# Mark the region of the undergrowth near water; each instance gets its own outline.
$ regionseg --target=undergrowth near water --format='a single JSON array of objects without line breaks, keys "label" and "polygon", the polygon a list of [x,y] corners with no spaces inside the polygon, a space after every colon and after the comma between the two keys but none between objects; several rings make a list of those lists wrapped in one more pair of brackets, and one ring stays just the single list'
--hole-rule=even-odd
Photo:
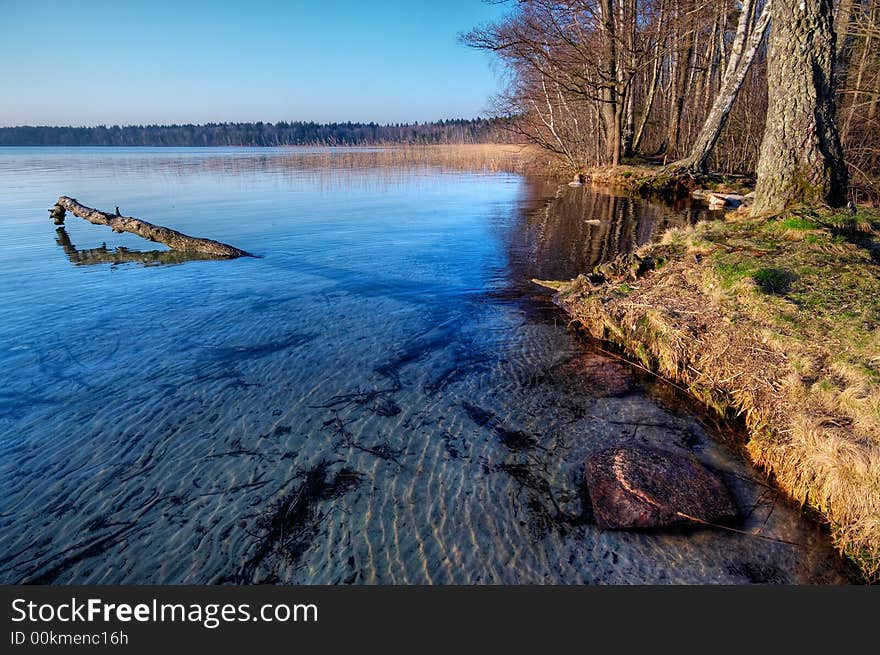
[{"label": "undergrowth near water", "polygon": [[718,192],[747,193],[754,188],[754,178],[740,175],[706,174],[694,174],[681,169],[659,166],[655,163],[646,163],[632,162],[632,163],[614,167],[596,167],[585,172],[584,176],[595,185],[616,188],[647,195],[656,194],[665,196],[686,195],[694,189],[703,188]]}]

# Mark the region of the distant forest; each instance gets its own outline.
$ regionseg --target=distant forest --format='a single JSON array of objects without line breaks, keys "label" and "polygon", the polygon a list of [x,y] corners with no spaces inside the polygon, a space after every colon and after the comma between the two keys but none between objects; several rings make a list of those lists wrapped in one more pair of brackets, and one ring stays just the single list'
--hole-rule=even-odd
[{"label": "distant forest", "polygon": [[406,144],[466,144],[511,141],[513,136],[505,129],[506,120],[477,118],[444,120],[432,122],[405,124],[288,122],[222,123],[170,125],[73,127],[33,126],[0,127],[0,146],[250,146],[254,147],[296,145],[347,146]]}]

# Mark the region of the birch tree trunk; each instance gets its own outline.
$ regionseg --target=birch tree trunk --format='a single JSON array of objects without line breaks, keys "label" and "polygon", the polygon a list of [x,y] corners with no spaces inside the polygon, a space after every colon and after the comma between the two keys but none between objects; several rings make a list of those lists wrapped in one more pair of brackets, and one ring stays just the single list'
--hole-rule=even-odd
[{"label": "birch tree trunk", "polygon": [[835,37],[832,25],[833,0],[773,0],[772,17],[774,25],[771,35],[768,71],[768,110],[757,170],[758,178],[753,214],[774,213],[799,204],[826,204],[835,208],[846,204],[847,173],[835,118],[833,67],[835,52]]},{"label": "birch tree trunk", "polygon": [[623,127],[622,146],[622,155],[624,158],[633,156],[633,149],[635,125],[634,104],[633,94],[629,93],[626,97],[626,107],[625,118]]},{"label": "birch tree trunk", "polygon": [[726,123],[731,110],[762,41],[771,17],[771,0],[767,0],[761,14],[752,27],[755,0],[744,0],[736,34],[722,82],[711,109],[687,157],[671,165],[676,168],[685,168],[694,172],[701,172],[706,170],[708,160]]}]

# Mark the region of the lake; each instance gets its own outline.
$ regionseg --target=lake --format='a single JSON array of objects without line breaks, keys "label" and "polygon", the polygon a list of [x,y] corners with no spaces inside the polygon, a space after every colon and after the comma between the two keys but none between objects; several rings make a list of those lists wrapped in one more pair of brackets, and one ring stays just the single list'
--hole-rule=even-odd
[{"label": "lake", "polygon": [[[418,584],[595,583],[839,583],[854,579],[823,533],[745,463],[735,427],[717,425],[669,387],[579,338],[531,278],[564,279],[706,213],[686,205],[673,207],[467,163],[467,167],[392,156],[380,149],[0,148],[0,369],[0,582],[69,584],[356,583]],[[653,533],[600,531],[592,522],[582,483],[585,456],[601,447],[635,442],[689,452],[723,474],[745,516],[736,528],[762,537],[713,528],[685,528]],[[70,216],[58,230],[46,212],[63,193],[90,205],[235,245],[259,257],[217,261],[184,261],[154,244]]]}]

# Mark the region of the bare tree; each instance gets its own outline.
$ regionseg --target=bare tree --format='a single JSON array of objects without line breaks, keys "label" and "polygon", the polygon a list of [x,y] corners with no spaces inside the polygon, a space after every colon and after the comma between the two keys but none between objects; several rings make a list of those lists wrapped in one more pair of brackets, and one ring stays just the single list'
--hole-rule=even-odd
[{"label": "bare tree", "polygon": [[[514,79],[503,103],[509,109],[517,106],[523,117],[520,122],[537,130],[530,140],[549,144],[552,150],[567,160],[576,155],[582,158],[575,167],[599,164],[618,165],[634,140],[635,106],[631,96],[635,77],[646,59],[637,34],[638,0],[521,0],[512,15],[502,22],[473,30],[461,38],[466,44],[493,52],[510,68]],[[584,144],[592,142],[593,148],[585,150],[565,143],[565,134]],[[593,130],[589,135],[582,133],[588,126]]]},{"label": "bare tree", "polygon": [[663,61],[663,51],[665,44],[664,22],[665,16],[665,1],[660,0],[656,21],[656,34],[651,34],[645,45],[646,51],[651,53],[649,57],[651,63],[650,78],[646,85],[647,90],[642,113],[634,138],[631,149],[633,151],[639,151],[644,136],[647,123],[653,107],[661,75],[661,68]]},{"label": "bare tree", "polygon": [[[517,133],[562,159],[573,170],[622,163],[632,156],[671,159],[670,169],[696,174],[708,170],[755,172],[766,130],[765,167],[775,158],[780,172],[785,156],[798,163],[800,187],[828,189],[827,202],[839,202],[839,189],[847,183],[839,168],[839,142],[843,142],[849,174],[863,193],[880,193],[880,0],[719,0],[713,4],[693,0],[509,0],[512,12],[500,22],[476,29],[463,37],[464,43],[493,52],[510,74],[510,84],[497,103]],[[784,22],[773,34],[775,58],[768,66],[768,32],[775,21]],[[835,127],[833,94],[838,98],[840,137]],[[806,139],[800,155],[794,130]],[[841,36],[835,46],[831,21]],[[775,182],[782,186],[793,181],[783,176]],[[768,105],[773,107],[765,127]],[[769,136],[776,129],[776,142]]]},{"label": "bare tree", "polygon": [[672,40],[675,44],[670,61],[670,87],[668,117],[666,138],[662,147],[663,152],[667,155],[676,153],[679,149],[679,145],[682,116],[686,97],[689,91],[689,83],[692,79],[690,74],[694,49],[695,20],[693,8],[688,3],[677,0],[674,4],[675,18]]},{"label": "bare tree", "polygon": [[838,102],[841,130],[841,137],[851,179],[856,186],[856,195],[880,197],[880,3],[875,0],[842,0],[835,21],[838,38],[837,58],[838,84]]}]

